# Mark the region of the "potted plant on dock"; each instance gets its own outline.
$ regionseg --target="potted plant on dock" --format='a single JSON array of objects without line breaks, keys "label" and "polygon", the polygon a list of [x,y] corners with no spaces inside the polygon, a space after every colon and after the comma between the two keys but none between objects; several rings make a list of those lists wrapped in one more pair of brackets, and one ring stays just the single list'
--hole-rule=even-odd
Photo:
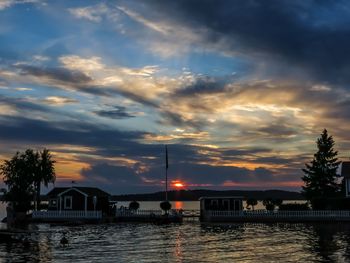
[{"label": "potted plant on dock", "polygon": [[129,210],[135,211],[139,209],[140,205],[138,202],[134,200],[135,201],[130,202],[129,205]]},{"label": "potted plant on dock", "polygon": [[164,211],[165,211],[166,216],[167,215],[169,210],[170,210],[172,206],[170,202],[166,200],[167,201],[162,201],[160,204],[160,208]]}]

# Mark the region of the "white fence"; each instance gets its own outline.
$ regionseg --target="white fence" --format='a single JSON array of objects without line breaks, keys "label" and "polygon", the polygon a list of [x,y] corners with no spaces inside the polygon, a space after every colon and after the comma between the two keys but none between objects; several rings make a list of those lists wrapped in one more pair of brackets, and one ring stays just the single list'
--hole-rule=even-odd
[{"label": "white fence", "polygon": [[295,211],[276,211],[258,210],[253,211],[206,211],[207,216],[214,217],[233,217],[256,218],[350,218],[350,210],[317,210]]},{"label": "white fence", "polygon": [[[143,217],[160,216],[165,213],[161,210],[141,210],[121,209],[117,209],[116,212],[116,217]],[[169,215],[180,215],[180,211],[179,213],[178,211],[173,209],[169,211]]]},{"label": "white fence", "polygon": [[32,216],[32,218],[37,219],[101,219],[102,217],[102,211],[89,211],[79,210],[76,210],[72,211],[33,211]]}]

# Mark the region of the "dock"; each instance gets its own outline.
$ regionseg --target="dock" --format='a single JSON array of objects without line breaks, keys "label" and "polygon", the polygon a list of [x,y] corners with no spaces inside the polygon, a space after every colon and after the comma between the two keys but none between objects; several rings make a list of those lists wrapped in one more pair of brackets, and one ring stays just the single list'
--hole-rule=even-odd
[{"label": "dock", "polygon": [[116,211],[115,218],[116,222],[140,222],[163,223],[177,223],[182,222],[183,217],[181,211],[173,209],[172,209],[167,212],[165,212],[161,210],[141,210],[119,209]]},{"label": "dock", "polygon": [[243,223],[247,222],[262,223],[289,222],[293,223],[322,222],[338,223],[339,222],[350,222],[350,210],[317,210],[295,211],[273,211],[261,210],[249,211],[245,210],[239,211],[219,211],[209,210],[202,213],[201,221],[206,222],[243,222]]},{"label": "dock", "polygon": [[101,211],[92,212],[78,211],[47,211],[35,211],[32,215],[32,222],[41,223],[47,222],[51,223],[58,222],[100,223],[109,222],[134,222],[167,223],[189,221],[193,221],[225,223],[236,222],[246,223],[251,222],[256,223],[293,222],[297,223],[318,222],[329,222],[333,223],[344,222],[350,222],[350,210],[316,210],[294,211],[285,211],[277,210],[273,211],[263,210],[241,210],[237,211],[223,210],[208,210],[186,209],[171,209],[166,213],[161,210],[143,210],[117,209],[113,215],[103,216]]}]

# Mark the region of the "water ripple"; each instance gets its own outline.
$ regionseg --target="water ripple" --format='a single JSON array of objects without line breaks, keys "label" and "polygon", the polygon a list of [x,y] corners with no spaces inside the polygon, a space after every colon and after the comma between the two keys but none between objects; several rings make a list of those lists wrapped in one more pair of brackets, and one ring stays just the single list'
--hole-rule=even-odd
[{"label": "water ripple", "polygon": [[[143,224],[122,224],[88,225],[74,227],[41,225],[39,231],[29,237],[27,242],[19,241],[15,243],[0,243],[0,262],[156,262],[350,262],[350,227],[346,225],[321,224],[317,225],[295,224],[243,224],[221,225],[200,224],[199,222],[187,222],[182,224],[161,225]],[[59,242],[65,231],[70,246],[62,247]]]}]

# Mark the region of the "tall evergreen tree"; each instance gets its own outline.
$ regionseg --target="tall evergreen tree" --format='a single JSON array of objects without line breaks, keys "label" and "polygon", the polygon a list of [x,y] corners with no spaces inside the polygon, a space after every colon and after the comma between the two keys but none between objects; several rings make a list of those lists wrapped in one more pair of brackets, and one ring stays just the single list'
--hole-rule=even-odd
[{"label": "tall evergreen tree", "polygon": [[302,178],[305,184],[303,187],[303,193],[304,197],[308,200],[331,198],[336,197],[341,190],[341,186],[338,181],[339,175],[336,173],[340,163],[336,157],[338,152],[333,149],[335,143],[333,137],[328,135],[327,129],[324,129],[321,135],[317,140],[317,145],[318,151],[314,154],[314,158],[309,164],[305,164],[306,168],[302,169],[305,175]]}]

